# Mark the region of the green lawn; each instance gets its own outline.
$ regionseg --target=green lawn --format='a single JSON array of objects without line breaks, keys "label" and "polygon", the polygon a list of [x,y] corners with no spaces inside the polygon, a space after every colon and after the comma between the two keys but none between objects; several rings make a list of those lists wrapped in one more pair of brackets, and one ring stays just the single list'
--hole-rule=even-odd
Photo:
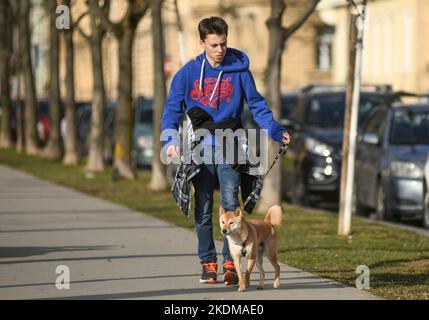
[{"label": "green lawn", "polygon": [[[412,232],[390,227],[370,223],[358,218],[352,219],[352,237],[337,237],[337,215],[307,210],[283,203],[285,213],[284,224],[279,233],[279,259],[283,262],[295,267],[353,286],[358,275],[355,271],[358,265],[367,265],[370,270],[370,292],[381,297],[392,299],[429,299],[429,237],[420,236]],[[185,218],[175,205],[169,191],[159,193],[150,191],[147,187],[150,172],[141,172],[137,181],[112,181],[110,170],[91,179],[85,177],[83,165],[66,167],[59,163],[44,160],[34,157],[19,155],[13,150],[0,150],[0,163],[32,174],[43,179],[81,191],[146,213],[185,228],[193,230],[193,220]],[[215,199],[214,233],[217,240],[222,240],[217,221],[217,213],[220,195],[216,192]]]}]

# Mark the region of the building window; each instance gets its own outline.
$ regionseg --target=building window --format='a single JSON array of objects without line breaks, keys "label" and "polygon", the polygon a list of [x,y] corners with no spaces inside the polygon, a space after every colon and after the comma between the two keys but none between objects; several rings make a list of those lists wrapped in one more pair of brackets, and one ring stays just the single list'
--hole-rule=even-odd
[{"label": "building window", "polygon": [[332,47],[333,39],[335,31],[335,28],[330,26],[325,26],[317,28],[316,43],[316,64],[317,68],[321,71],[328,71],[332,69]]}]

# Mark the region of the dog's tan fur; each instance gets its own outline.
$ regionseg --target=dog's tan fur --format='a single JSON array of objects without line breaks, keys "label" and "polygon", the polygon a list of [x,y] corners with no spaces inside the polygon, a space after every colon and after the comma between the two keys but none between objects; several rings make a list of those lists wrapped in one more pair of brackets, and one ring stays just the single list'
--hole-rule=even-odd
[{"label": "dog's tan fur", "polygon": [[[225,211],[221,206],[219,219],[221,230],[226,236],[228,240],[230,251],[239,280],[239,291],[244,291],[250,285],[250,275],[256,262],[260,274],[260,279],[258,289],[263,289],[265,273],[262,266],[263,256],[265,254],[275,269],[274,289],[280,287],[280,268],[277,261],[277,237],[276,232],[282,221],[282,210],[280,206],[276,205],[270,207],[266,213],[264,221],[254,219],[246,221],[243,216],[241,209],[239,207],[234,211]],[[240,263],[243,247],[245,250],[245,254],[248,259],[246,271],[244,278],[241,272]]]}]

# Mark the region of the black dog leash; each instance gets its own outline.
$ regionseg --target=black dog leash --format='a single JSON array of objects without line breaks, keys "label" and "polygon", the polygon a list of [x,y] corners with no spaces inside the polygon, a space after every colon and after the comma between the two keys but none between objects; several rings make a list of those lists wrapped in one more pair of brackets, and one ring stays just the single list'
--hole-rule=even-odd
[{"label": "black dog leash", "polygon": [[259,199],[259,195],[262,189],[263,183],[263,181],[273,167],[277,161],[281,156],[285,155],[288,149],[288,145],[284,143],[282,143],[282,147],[280,149],[277,153],[270,167],[267,172],[258,179],[257,184],[255,188],[250,194],[247,198],[243,205],[243,208],[245,208],[249,202],[253,199],[255,200],[255,204],[258,199]]}]

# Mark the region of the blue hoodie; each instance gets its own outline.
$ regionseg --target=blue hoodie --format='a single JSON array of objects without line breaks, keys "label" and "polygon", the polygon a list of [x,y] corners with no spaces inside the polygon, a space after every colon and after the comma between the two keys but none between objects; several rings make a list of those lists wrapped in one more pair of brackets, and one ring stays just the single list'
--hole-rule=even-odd
[{"label": "blue hoodie", "polygon": [[[228,48],[222,64],[214,68],[210,64],[203,53],[189,62],[176,73],[172,81],[169,96],[164,108],[162,120],[162,130],[169,129],[177,130],[183,114],[182,103],[185,103],[186,111],[195,106],[201,107],[211,115],[215,123],[227,119],[236,119],[242,116],[243,108],[243,98],[245,99],[256,122],[261,128],[266,129],[271,139],[280,143],[285,128],[273,119],[272,111],[268,108],[266,100],[257,92],[253,77],[249,69],[249,60],[246,54],[236,49]],[[178,144],[177,137],[170,137],[170,141],[163,141],[164,145]]]}]

